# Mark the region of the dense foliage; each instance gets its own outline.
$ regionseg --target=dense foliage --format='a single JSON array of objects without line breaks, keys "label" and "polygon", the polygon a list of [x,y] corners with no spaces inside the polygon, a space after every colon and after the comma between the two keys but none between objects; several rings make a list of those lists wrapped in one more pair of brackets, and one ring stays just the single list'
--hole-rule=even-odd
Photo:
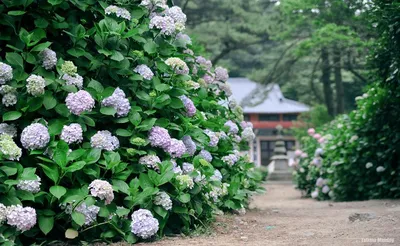
[{"label": "dense foliage", "polygon": [[375,69],[374,78],[378,81],[371,85],[364,95],[356,98],[357,104],[357,109],[349,114],[341,116],[329,124],[317,129],[317,134],[312,128],[309,132],[310,136],[302,139],[304,153],[298,152],[300,158],[296,171],[295,177],[298,187],[314,197],[322,199],[332,198],[338,200],[358,200],[376,198],[400,198],[400,127],[398,119],[400,112],[399,59],[398,54],[400,47],[399,43],[400,37],[398,32],[400,23],[399,17],[400,4],[392,1],[377,1],[372,5],[371,20],[375,23],[377,31],[381,37],[371,58],[371,63]]},{"label": "dense foliage", "polygon": [[220,67],[213,69],[210,61],[193,55],[190,37],[182,33],[186,18],[179,7],[168,6],[166,0],[134,0],[101,1],[93,0],[4,0],[0,5],[0,89],[2,101],[0,108],[3,122],[0,127],[0,243],[8,245],[59,240],[114,241],[123,240],[133,243],[140,239],[154,238],[156,234],[188,232],[192,228],[211,219],[216,210],[245,209],[252,193],[258,190],[261,176],[239,148],[254,138],[251,125],[243,121],[241,108],[228,100],[231,91],[226,83],[228,75],[226,70]]}]

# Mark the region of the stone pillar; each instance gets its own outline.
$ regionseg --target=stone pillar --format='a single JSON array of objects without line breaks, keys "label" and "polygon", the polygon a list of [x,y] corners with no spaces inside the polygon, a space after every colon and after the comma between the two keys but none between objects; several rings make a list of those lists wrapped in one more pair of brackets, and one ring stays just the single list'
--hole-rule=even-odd
[{"label": "stone pillar", "polygon": [[283,137],[281,132],[282,130],[282,126],[278,125],[277,128],[278,132],[274,150],[274,154],[272,158],[271,159],[274,163],[274,170],[270,175],[269,180],[290,181],[292,178],[292,171],[288,164],[289,164],[289,159],[287,155],[287,151],[285,147],[285,142],[283,141]]}]

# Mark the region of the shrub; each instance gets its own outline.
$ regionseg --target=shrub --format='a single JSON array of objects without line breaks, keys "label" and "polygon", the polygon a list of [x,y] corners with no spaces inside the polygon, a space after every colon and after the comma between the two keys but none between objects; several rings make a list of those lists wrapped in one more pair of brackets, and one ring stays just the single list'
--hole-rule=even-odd
[{"label": "shrub", "polygon": [[247,157],[239,152],[239,146],[245,146],[241,133],[245,130],[244,139],[251,140],[250,124],[243,123],[242,109],[227,100],[231,93],[226,81],[226,70],[219,68],[214,70],[210,61],[193,55],[190,38],[182,32],[186,19],[180,8],[167,6],[165,1],[145,0],[141,1],[47,0],[4,0],[0,5],[0,25],[2,36],[0,46],[0,92],[2,96],[0,137],[0,243],[22,245],[62,239],[94,241],[95,240],[135,242],[139,239],[150,239],[168,233],[187,232],[196,225],[210,220],[216,210],[242,209],[247,206],[251,194],[259,189],[261,177]]}]

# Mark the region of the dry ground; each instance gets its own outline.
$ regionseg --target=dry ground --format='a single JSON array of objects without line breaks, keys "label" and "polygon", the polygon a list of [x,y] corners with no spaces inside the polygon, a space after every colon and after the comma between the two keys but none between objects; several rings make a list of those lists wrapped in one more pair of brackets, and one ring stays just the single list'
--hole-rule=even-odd
[{"label": "dry ground", "polygon": [[[284,183],[268,183],[266,194],[255,197],[250,210],[244,216],[228,215],[219,217],[213,227],[211,235],[204,235],[196,237],[182,237],[166,238],[160,241],[138,245],[151,246],[155,245],[164,246],[202,246],[215,245],[219,246],[266,245],[309,245],[400,245],[400,200],[377,200],[357,202],[343,202],[339,203],[325,202],[318,202],[314,200],[301,198],[300,192],[294,189],[292,184]],[[349,216],[354,213],[372,213],[376,217],[368,221],[361,221],[349,222]],[[387,240],[392,242],[383,242],[382,239]]]}]

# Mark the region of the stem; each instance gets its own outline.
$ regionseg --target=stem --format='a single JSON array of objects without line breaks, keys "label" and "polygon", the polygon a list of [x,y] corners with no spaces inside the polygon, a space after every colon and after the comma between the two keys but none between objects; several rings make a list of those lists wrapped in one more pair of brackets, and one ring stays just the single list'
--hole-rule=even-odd
[{"label": "stem", "polygon": [[112,221],[108,221],[100,223],[99,223],[95,225],[88,227],[81,231],[79,232],[82,233],[86,231],[102,225],[108,224]]}]

